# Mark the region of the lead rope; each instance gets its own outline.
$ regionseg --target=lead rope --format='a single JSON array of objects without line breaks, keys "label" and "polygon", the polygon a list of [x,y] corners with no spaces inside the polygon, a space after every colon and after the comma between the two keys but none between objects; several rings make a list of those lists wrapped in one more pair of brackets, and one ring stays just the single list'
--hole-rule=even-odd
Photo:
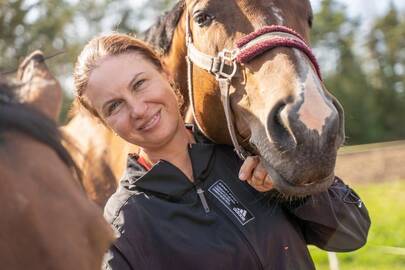
[{"label": "lead rope", "polygon": [[231,111],[230,100],[230,87],[231,83],[230,79],[224,78],[217,78],[217,80],[219,84],[221,95],[221,100],[223,105],[227,123],[228,130],[237,155],[243,160],[244,160],[251,154],[243,148],[242,148],[237,139],[237,137],[235,133],[235,129],[234,125],[233,118],[230,112]]}]

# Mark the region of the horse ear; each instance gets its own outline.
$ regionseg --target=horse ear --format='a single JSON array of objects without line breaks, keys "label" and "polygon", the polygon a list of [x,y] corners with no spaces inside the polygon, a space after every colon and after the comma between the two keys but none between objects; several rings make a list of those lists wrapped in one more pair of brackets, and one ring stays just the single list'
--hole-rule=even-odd
[{"label": "horse ear", "polygon": [[56,78],[52,75],[47,66],[42,51],[35,51],[26,57],[19,67],[17,73],[17,78],[21,83],[20,93],[21,99],[24,103],[27,103],[35,107],[49,117],[57,121],[61,109],[63,94],[62,89]]},{"label": "horse ear", "polygon": [[161,50],[165,55],[170,49],[173,37],[175,30],[183,12],[185,4],[184,1],[179,1],[170,11],[159,17],[156,23],[143,33],[144,40],[153,46],[157,49]]}]

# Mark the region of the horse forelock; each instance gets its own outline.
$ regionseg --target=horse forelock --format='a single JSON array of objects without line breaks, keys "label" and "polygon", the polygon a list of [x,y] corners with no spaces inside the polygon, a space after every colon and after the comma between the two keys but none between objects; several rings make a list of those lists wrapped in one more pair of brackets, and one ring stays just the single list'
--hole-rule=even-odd
[{"label": "horse forelock", "polygon": [[165,13],[157,19],[156,23],[143,33],[144,40],[153,46],[157,49],[161,50],[164,54],[168,53],[171,47],[173,37],[179,21],[182,15],[185,5],[185,0],[179,0],[171,10]]}]

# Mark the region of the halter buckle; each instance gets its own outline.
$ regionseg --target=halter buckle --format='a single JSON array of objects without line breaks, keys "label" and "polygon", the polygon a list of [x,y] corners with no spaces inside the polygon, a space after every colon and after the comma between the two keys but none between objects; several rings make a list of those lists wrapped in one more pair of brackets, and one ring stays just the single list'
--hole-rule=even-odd
[{"label": "halter buckle", "polygon": [[[226,79],[230,81],[235,75],[237,71],[237,64],[235,60],[234,53],[234,51],[230,51],[230,50],[225,49],[218,53],[218,59],[220,60],[220,64],[219,69],[215,74],[217,80],[224,79]],[[229,74],[225,70],[225,66],[227,66],[231,67],[231,70]]]}]

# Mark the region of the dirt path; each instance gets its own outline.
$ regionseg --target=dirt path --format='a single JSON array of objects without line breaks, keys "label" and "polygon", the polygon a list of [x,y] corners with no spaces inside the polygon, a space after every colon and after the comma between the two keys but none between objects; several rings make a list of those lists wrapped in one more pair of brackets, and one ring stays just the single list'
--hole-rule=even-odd
[{"label": "dirt path", "polygon": [[384,181],[393,181],[401,179],[405,179],[405,141],[396,141],[394,142],[344,147],[340,150],[337,161],[336,175],[340,176],[345,182],[358,184],[365,183],[373,183]]}]

